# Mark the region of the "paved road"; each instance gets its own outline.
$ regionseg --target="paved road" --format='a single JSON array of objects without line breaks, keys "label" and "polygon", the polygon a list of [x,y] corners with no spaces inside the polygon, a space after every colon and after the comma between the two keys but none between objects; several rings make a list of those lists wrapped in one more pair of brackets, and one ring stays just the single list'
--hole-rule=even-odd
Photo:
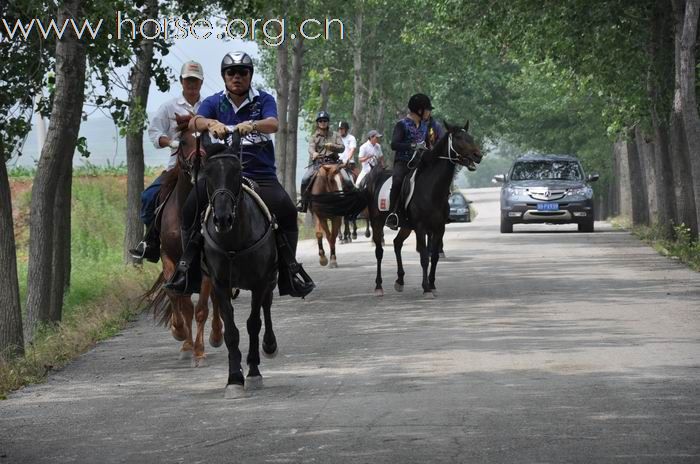
[{"label": "paved road", "polygon": [[[495,189],[468,193],[480,213],[473,224],[449,225],[445,249],[449,258],[439,266],[437,300],[421,299],[418,261],[412,246],[406,249],[407,287],[402,295],[392,291],[394,259],[386,260],[387,295],[381,300],[373,297],[373,248],[364,240],[340,247],[339,270],[320,269],[313,261],[313,243],[305,243],[301,250],[319,288],[306,302],[279,300],[273,308],[281,355],[260,365],[267,387],[243,399],[225,400],[226,348],[209,349],[209,367],[194,370],[177,357],[178,344],[145,316],[115,339],[101,344],[41,385],[25,389],[0,404],[0,463],[60,462],[417,463],[460,462],[700,462],[700,276],[657,254],[628,235],[600,222],[596,234],[576,234],[574,226],[517,226],[513,235],[499,235]],[[236,320],[246,319],[245,300]]]}]

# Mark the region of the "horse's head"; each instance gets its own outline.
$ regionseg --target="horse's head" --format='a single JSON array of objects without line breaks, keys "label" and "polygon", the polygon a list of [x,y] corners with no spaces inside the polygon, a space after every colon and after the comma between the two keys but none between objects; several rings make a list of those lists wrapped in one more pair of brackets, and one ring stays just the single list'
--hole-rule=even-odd
[{"label": "horse's head", "polygon": [[446,121],[442,120],[447,133],[447,157],[455,163],[465,166],[471,171],[476,171],[476,164],[480,163],[483,157],[479,147],[472,137],[468,132],[469,125],[469,121],[462,127],[449,125]]},{"label": "horse's head", "polygon": [[[208,201],[210,207],[215,230],[220,233],[226,233],[232,229],[236,216],[236,212],[242,189],[242,165],[239,155],[240,137],[234,137],[234,144],[230,146],[222,144],[213,144],[203,143],[207,152],[202,173],[205,179]],[[203,137],[203,142],[209,138],[207,133]]]},{"label": "horse's head", "polygon": [[189,128],[189,122],[192,117],[192,114],[180,115],[175,113],[175,119],[180,140],[180,144],[177,151],[177,158],[179,166],[187,173],[192,174],[194,165],[198,157],[202,157],[204,154],[202,147],[197,148],[197,133],[193,130]]}]

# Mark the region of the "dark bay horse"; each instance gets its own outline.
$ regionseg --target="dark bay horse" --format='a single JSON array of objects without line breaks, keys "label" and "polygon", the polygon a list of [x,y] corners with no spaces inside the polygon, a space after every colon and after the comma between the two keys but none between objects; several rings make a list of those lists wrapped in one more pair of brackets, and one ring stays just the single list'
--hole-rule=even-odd
[{"label": "dark bay horse", "polygon": [[[224,338],[228,350],[229,372],[225,394],[225,398],[236,398],[244,394],[244,390],[262,388],[262,377],[260,371],[259,335],[261,328],[260,310],[262,306],[265,324],[265,330],[262,343],[263,354],[273,358],[277,353],[277,344],[272,325],[271,310],[274,289],[277,285],[278,271],[278,258],[274,227],[274,220],[258,195],[244,181],[242,174],[240,135],[235,130],[231,146],[221,144],[207,145],[207,152],[202,171],[205,182],[208,206],[202,226],[204,241],[203,252],[205,269],[212,281],[215,298],[220,304],[225,327]],[[234,309],[231,303],[232,288],[252,291],[250,315],[247,320],[247,329],[249,337],[249,349],[247,359],[248,371],[247,376],[243,376],[239,346],[239,332],[234,321]],[[203,141],[209,138],[205,133]]]},{"label": "dark bay horse", "polygon": [[[181,212],[185,201],[192,188],[191,175],[196,158],[202,155],[203,151],[198,149],[194,132],[187,128],[191,115],[175,115],[180,133],[180,145],[177,151],[177,165],[166,173],[159,194],[159,205],[161,203],[160,224],[161,255],[163,270],[154,287],[158,286],[157,292],[152,305],[156,316],[161,323],[169,325],[172,334],[175,339],[183,342],[180,350],[181,359],[192,358],[192,367],[201,367],[205,365],[204,330],[209,313],[208,305],[212,291],[211,280],[203,278],[198,301],[195,309],[190,296],[177,295],[159,286],[163,283],[171,278],[182,253],[181,226]],[[213,312],[212,328],[210,333],[209,342],[212,347],[222,346],[223,338],[223,324],[220,317],[219,305],[215,298],[211,297]],[[196,322],[196,333],[193,337],[192,323],[194,318]]]},{"label": "dark bay horse", "polygon": [[[436,296],[435,275],[449,210],[446,208],[451,184],[457,165],[462,165],[473,171],[482,158],[481,151],[468,131],[468,121],[464,127],[452,126],[445,122],[446,133],[436,144],[433,149],[424,153],[416,171],[415,188],[407,213],[416,235],[417,247],[423,272],[422,286],[425,297],[432,297]],[[383,292],[381,271],[383,230],[388,211],[381,211],[378,206],[379,191],[386,180],[391,177],[391,171],[375,168],[367,177],[367,192],[369,204],[369,213],[377,263],[375,295],[382,296]],[[404,286],[404,272],[401,255],[401,250],[404,242],[411,232],[410,228],[401,228],[394,240],[394,247],[398,268],[395,289],[400,292]]]},{"label": "dark bay horse", "polygon": [[[341,244],[351,243],[352,241],[357,239],[357,215],[347,215],[343,217],[343,231],[341,239]],[[355,183],[358,177],[359,173],[359,169],[352,164],[352,168],[347,166],[346,170],[350,175],[352,179],[353,183]]]}]

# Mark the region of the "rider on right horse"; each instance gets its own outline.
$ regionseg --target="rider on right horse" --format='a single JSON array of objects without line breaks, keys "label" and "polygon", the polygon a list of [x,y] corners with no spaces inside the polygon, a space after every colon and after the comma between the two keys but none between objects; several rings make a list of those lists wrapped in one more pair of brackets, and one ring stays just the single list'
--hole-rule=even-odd
[{"label": "rider on right horse", "polygon": [[302,179],[301,186],[301,199],[298,208],[299,212],[306,212],[308,208],[310,194],[313,181],[320,165],[324,163],[333,162],[340,162],[338,154],[344,151],[345,147],[341,138],[337,133],[332,132],[329,128],[330,114],[325,111],[321,111],[317,114],[316,123],[316,130],[310,139],[308,144],[309,160],[309,165]]},{"label": "rider on right horse", "polygon": [[409,113],[406,117],[398,121],[394,128],[391,143],[391,147],[395,152],[390,198],[390,204],[392,211],[387,218],[385,225],[394,231],[401,227],[409,227],[408,219],[405,212],[405,207],[402,192],[403,181],[410,172],[417,167],[422,152],[431,149],[444,133],[442,126],[431,118],[432,106],[430,99],[427,95],[418,93],[410,97],[408,104]]}]

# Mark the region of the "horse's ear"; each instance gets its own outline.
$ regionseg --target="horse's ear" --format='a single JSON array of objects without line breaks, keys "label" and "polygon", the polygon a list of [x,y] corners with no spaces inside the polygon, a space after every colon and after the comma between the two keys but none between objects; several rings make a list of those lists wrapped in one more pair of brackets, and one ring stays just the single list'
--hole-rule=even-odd
[{"label": "horse's ear", "polygon": [[451,127],[445,119],[443,119],[443,125],[448,132],[450,131],[452,127]]},{"label": "horse's ear", "polygon": [[211,134],[207,131],[205,131],[200,133],[200,139],[202,147],[205,149],[205,152],[208,152],[208,150],[213,144],[212,140],[211,139]]},{"label": "horse's ear", "polygon": [[470,123],[468,119],[464,127],[464,129],[467,133],[469,129],[469,125]]}]

